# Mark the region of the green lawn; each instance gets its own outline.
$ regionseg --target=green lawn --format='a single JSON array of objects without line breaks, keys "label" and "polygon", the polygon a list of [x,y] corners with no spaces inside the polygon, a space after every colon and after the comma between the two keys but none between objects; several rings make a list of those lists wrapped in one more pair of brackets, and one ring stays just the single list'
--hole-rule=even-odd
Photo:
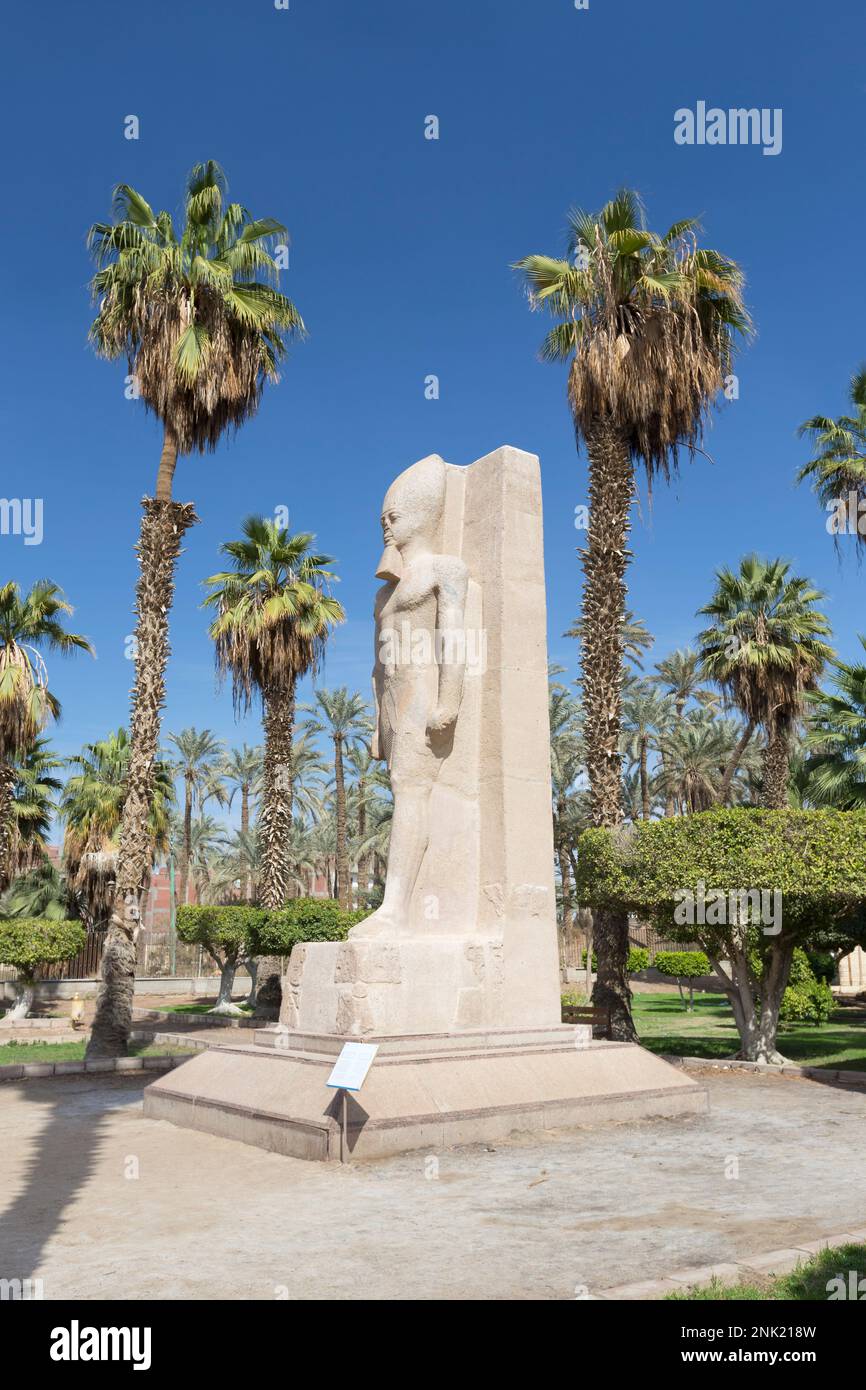
[{"label": "green lawn", "polygon": [[[832,1293],[836,1294],[836,1302],[851,1297],[849,1277],[852,1270],[860,1280],[866,1273],[866,1245],[853,1244],[822,1251],[789,1274],[756,1282],[727,1285],[716,1278],[707,1286],[666,1295],[666,1301],[766,1301],[783,1300],[806,1301],[828,1301]],[[844,1283],[844,1295],[838,1284],[827,1286],[841,1276]]]},{"label": "green lawn", "polygon": [[[717,994],[696,994],[694,1013],[685,1012],[678,994],[636,993],[633,1000],[633,1013],[641,1043],[650,1051],[718,1060],[734,1057],[739,1049],[739,1039],[731,1011],[723,997]],[[829,1022],[823,1025],[796,1024],[780,1026],[777,1040],[780,1053],[797,1065],[866,1071],[866,1009],[848,1007],[835,1010]]]},{"label": "green lawn", "polygon": [[[25,1063],[48,1063],[85,1060],[86,1038],[80,1041],[57,1043],[41,1042],[23,1043],[13,1042],[0,1044],[0,1067]],[[134,1042],[129,1045],[128,1055],[135,1056],[177,1055],[191,1053],[194,1049],[171,1045]]]}]

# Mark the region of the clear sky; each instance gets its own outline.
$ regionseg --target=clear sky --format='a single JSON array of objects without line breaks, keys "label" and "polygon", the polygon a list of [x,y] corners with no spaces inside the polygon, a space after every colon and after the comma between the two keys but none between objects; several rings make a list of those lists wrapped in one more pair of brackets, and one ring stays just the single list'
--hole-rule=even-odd
[{"label": "clear sky", "polygon": [[[200,584],[245,514],[288,506],[292,529],[313,531],[336,560],[348,622],[333,640],[323,681],[368,690],[380,499],[396,472],[431,451],[462,465],[506,442],[541,455],[551,656],[575,675],[575,644],[561,636],[580,604],[574,508],[586,499],[586,462],[575,451],[562,369],[536,361],[545,321],[530,313],[510,264],[529,252],[561,253],[568,205],[600,206],[623,183],[641,191],[652,227],[700,214],[706,242],[743,263],[758,337],[739,359],[740,398],[719,410],[706,449],[636,522],[630,603],[656,636],[655,658],[692,639],[716,569],[753,550],[787,557],[825,591],[839,651],[850,656],[865,625],[864,580],[851,555],[840,565],[815,499],[792,479],[806,453],[795,426],[811,413],[841,413],[851,372],[866,356],[863,328],[864,15],[859,0],[727,0],[724,4],[595,0],[582,12],[569,0],[291,0],[287,11],[266,0],[151,0],[145,5],[46,3],[7,11],[2,91],[5,182],[2,496],[44,499],[43,544],[0,536],[0,570],[24,585],[45,574],[63,586],[99,656],[53,663],[50,680],[65,709],[55,740],[65,754],[126,721],[132,668],[124,653],[131,617],[140,496],[153,489],[161,435],[156,421],[124,396],[125,365],[98,361],[88,346],[87,225],[109,215],[112,186],[129,181],[156,207],[179,208],[184,175],[193,162],[215,157],[227,170],[231,197],[291,228],[291,265],[283,283],[311,330],[252,422],[213,456],[180,460],[175,496],[194,501],[202,522],[190,534],[177,576],[165,728],[210,727],[229,740],[260,740],[256,715],[235,727],[229,693],[216,694]],[[674,111],[699,103],[783,110],[783,149],[675,144]],[[440,399],[425,400],[426,375],[439,376]],[[140,139],[123,138],[126,116],[139,117]],[[426,116],[439,117],[440,139],[424,139]]]}]

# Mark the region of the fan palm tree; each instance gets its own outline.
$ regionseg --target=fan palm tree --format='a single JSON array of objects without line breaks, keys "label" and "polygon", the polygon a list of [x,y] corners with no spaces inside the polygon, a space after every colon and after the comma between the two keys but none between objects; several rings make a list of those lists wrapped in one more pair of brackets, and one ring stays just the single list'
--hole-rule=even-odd
[{"label": "fan palm tree", "polygon": [[833,651],[823,639],[831,634],[828,620],[815,606],[824,596],[805,578],[792,575],[789,564],[779,559],[767,562],[752,554],[742,560],[738,571],[717,570],[717,586],[711,601],[698,612],[712,622],[699,636],[704,673],[725,690],[745,718],[762,727],[767,738],[763,758],[763,804],[769,808],[784,808],[788,803],[788,767],[791,741],[803,715],[806,693],[815,689],[824,664],[833,659]]},{"label": "fan palm tree", "polygon": [[[806,791],[811,804],[849,810],[866,808],[866,662],[852,663],[837,662],[835,666],[835,692],[819,691],[809,699],[809,725],[804,742],[809,755],[805,767],[807,778]],[[859,640],[866,653],[866,636],[860,635]]]},{"label": "fan palm tree", "polygon": [[[540,349],[543,360],[569,362],[568,397],[578,442],[586,445],[589,464],[589,526],[582,556],[585,577],[582,612],[582,682],[585,741],[593,824],[615,828],[621,820],[620,708],[628,542],[637,464],[642,464],[651,483],[657,474],[667,477],[682,447],[691,453],[699,446],[706,414],[731,368],[734,334],[751,328],[742,298],[743,274],[735,263],[715,250],[698,247],[694,219],[678,221],[662,237],[646,228],[640,201],[633,192],[624,189],[596,215],[577,209],[570,211],[567,259],[533,255],[519,262],[535,309],[548,310],[556,320]],[[623,914],[598,913],[596,924],[598,978],[594,995],[597,1004],[611,1008],[614,1036],[634,1040],[627,972],[628,922]]]},{"label": "fan palm tree", "polygon": [[310,737],[325,734],[332,740],[334,751],[335,811],[336,831],[336,895],[342,908],[347,909],[351,906],[351,874],[348,853],[348,844],[344,755],[362,740],[370,737],[371,717],[367,703],[358,692],[350,693],[345,686],[332,691],[320,689],[315,690],[315,706],[309,707],[312,712],[305,724],[305,731]]},{"label": "fan palm tree", "polygon": [[299,312],[277,289],[278,266],[269,249],[287,231],[271,218],[256,218],[238,202],[225,205],[226,179],[218,163],[196,164],[187,180],[182,231],[176,233],[170,212],[155,213],[140,193],[123,183],[114,190],[113,222],[93,224],[88,239],[97,267],[90,286],[98,308],[89,336],[100,357],[125,358],[141,399],[162,423],[163,437],[154,497],[145,497],[138,550],[140,572],[136,598],[136,671],[132,697],[131,756],[117,864],[118,905],[102,957],[103,982],[88,1050],[89,1057],[124,1053],[131,1025],[138,915],[149,859],[148,814],[152,795],[168,654],[168,617],[173,595],[175,567],[185,531],[197,521],[192,505],[173,501],[172,484],[178,455],[215,449],[225,431],[238,427],[257,410],[266,381],[276,381],[288,339],[305,331]]},{"label": "fan palm tree", "polygon": [[9,861],[6,867],[7,877],[11,880],[28,873],[45,859],[47,841],[56,807],[56,796],[62,789],[62,782],[52,774],[66,767],[66,760],[53,752],[47,739],[37,738],[24,754],[15,762],[15,779],[11,807],[12,829]]},{"label": "fan palm tree", "polygon": [[[236,713],[247,708],[256,696],[261,700],[264,732],[264,753],[258,828],[263,842],[260,901],[268,909],[283,905],[292,879],[288,849],[293,809],[293,750],[297,683],[304,675],[318,671],[331,630],[345,618],[341,604],[327,592],[335,576],[327,567],[332,559],[311,549],[315,538],[310,533],[291,534],[274,521],[252,516],[243,523],[243,538],[223,544],[220,551],[234,560],[234,569],[214,574],[205,582],[210,589],[204,604],[216,613],[209,629],[220,679],[230,673]],[[279,963],[268,958],[258,965],[260,1013],[273,1013],[280,996]]]},{"label": "fan palm tree", "polygon": [[0,891],[6,887],[13,829],[12,802],[16,778],[16,760],[24,756],[48,721],[60,717],[60,703],[48,688],[43,650],[67,655],[76,649],[94,653],[87,638],[64,629],[63,618],[74,611],[58,586],[47,580],[39,580],[24,596],[15,581],[0,586]]},{"label": "fan palm tree", "polygon": [[47,858],[14,880],[0,897],[0,918],[43,918],[54,921],[75,920],[80,916],[78,901],[67,880]]},{"label": "fan palm tree", "polygon": [[866,545],[866,365],[859,367],[850,380],[849,395],[853,413],[836,418],[815,415],[799,426],[799,436],[810,436],[814,457],[797,472],[797,482],[809,480],[824,510],[849,517],[849,499],[853,494],[857,515],[856,535],[860,543]]},{"label": "fan palm tree", "polygon": [[[130,741],[126,729],[121,727],[103,739],[84,746],[81,753],[68,760],[75,770],[66,781],[58,812],[65,826],[63,848],[64,867],[68,882],[81,901],[84,920],[91,930],[105,928],[112,917],[117,876],[118,842],[127,790],[130,755]],[[167,762],[159,759],[153,767],[154,787],[147,821],[148,843],[148,873],[168,848],[169,818],[175,795],[173,776]]]},{"label": "fan palm tree", "polygon": [[183,840],[180,848],[178,898],[181,904],[187,903],[190,860],[192,849],[192,817],[195,802],[200,813],[208,794],[222,796],[221,772],[225,754],[224,742],[207,729],[200,731],[191,727],[167,736],[177,755],[172,764],[172,773],[184,781],[184,798]]}]

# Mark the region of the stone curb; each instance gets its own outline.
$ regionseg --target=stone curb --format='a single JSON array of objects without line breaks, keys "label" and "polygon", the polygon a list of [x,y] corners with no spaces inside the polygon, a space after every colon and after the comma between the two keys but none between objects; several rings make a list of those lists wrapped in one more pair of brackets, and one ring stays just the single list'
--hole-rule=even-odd
[{"label": "stone curb", "polygon": [[133,1030],[130,1034],[131,1041],[141,1041],[173,1046],[182,1046],[194,1051],[200,1051],[216,1045],[212,1041],[197,1039],[192,1035],[180,1033],[157,1032],[153,1033],[137,1030]]},{"label": "stone curb", "polygon": [[855,1087],[866,1087],[866,1071],[850,1070],[834,1070],[825,1068],[803,1067],[788,1063],[780,1064],[759,1063],[734,1059],[710,1059],[669,1054],[659,1054],[663,1060],[683,1068],[701,1070],[734,1070],[746,1072],[797,1077],[816,1080],[833,1081]]},{"label": "stone curb", "polygon": [[0,1082],[25,1080],[55,1076],[136,1072],[144,1070],[169,1070],[189,1059],[185,1056],[159,1055],[150,1057],[125,1057],[113,1059],[101,1059],[90,1061],[59,1061],[55,1063],[24,1063],[0,1067]]},{"label": "stone curb", "polygon": [[157,1021],[178,1024],[182,1023],[189,1026],[243,1028],[261,1028],[263,1020],[247,1016],[236,1016],[209,1014],[184,1015],[177,1012],[134,1008],[133,1013],[137,1022]]},{"label": "stone curb", "polygon": [[707,1285],[715,1278],[731,1283],[747,1281],[756,1274],[768,1275],[789,1273],[802,1263],[826,1248],[854,1244],[866,1244],[866,1228],[801,1243],[795,1246],[747,1258],[735,1263],[727,1263],[676,1270],[665,1277],[611,1287],[589,1297],[594,1301],[658,1300],[669,1294]]}]

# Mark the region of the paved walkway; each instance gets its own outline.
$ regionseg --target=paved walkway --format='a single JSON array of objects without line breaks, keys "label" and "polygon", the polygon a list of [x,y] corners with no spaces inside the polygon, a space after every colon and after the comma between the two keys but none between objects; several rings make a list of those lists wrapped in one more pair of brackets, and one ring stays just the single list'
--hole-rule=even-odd
[{"label": "paved walkway", "polygon": [[862,1156],[866,1149],[866,1095],[830,1085],[783,1078],[709,1073],[710,1117],[637,1123],[514,1139],[492,1147],[409,1154],[373,1165],[325,1166],[272,1155],[237,1143],[143,1119],[140,1076],[11,1082],[0,1088],[0,1202],[0,1277],[42,1277],[45,1298],[120,1298],[567,1299],[687,1267],[728,1262],[866,1225]]}]

